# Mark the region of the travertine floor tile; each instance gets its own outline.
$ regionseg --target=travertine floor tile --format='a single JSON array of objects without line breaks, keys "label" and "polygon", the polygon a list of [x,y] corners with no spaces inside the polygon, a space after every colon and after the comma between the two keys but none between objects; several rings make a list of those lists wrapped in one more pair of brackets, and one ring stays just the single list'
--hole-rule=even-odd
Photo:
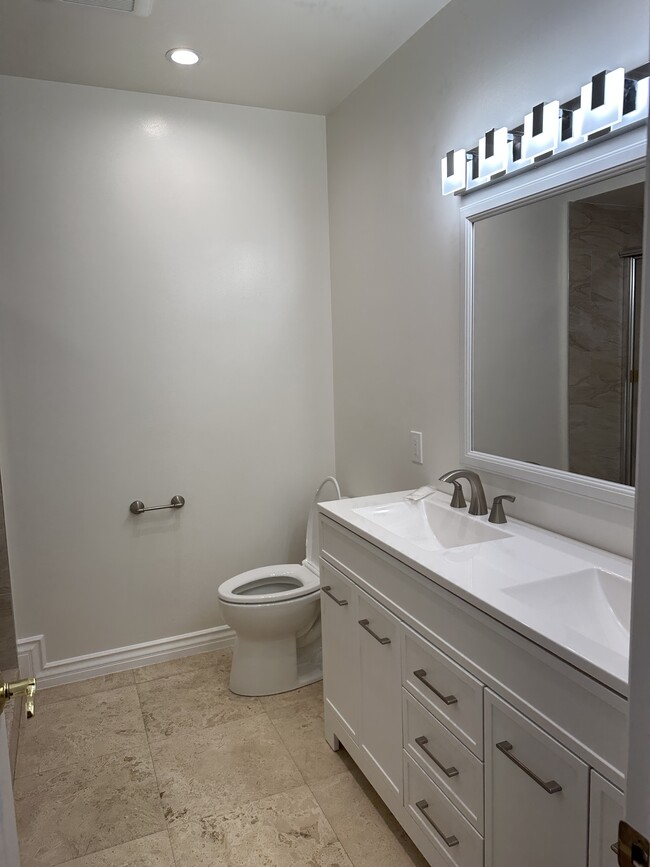
[{"label": "travertine floor tile", "polygon": [[67,862],[65,867],[176,867],[167,831],[159,833],[142,838]]},{"label": "travertine floor tile", "polygon": [[191,737],[184,733],[152,741],[151,750],[166,817],[171,822],[182,817],[195,818],[220,814],[236,806],[296,787],[303,783],[300,773],[266,714],[209,728],[192,730]]},{"label": "travertine floor tile", "polygon": [[321,681],[308,686],[289,692],[271,696],[266,696],[261,698],[264,709],[272,720],[279,720],[291,717],[298,713],[316,716],[322,715],[323,709],[323,685]]},{"label": "travertine floor tile", "polygon": [[207,667],[198,670],[137,684],[147,734],[152,739],[174,735],[193,729],[200,729],[264,713],[259,699],[236,696],[230,692],[221,678],[215,676],[214,667]]},{"label": "travertine floor tile", "polygon": [[378,796],[348,756],[344,759],[352,772],[347,771],[327,780],[310,784],[310,788],[337,836],[356,867],[427,867],[427,863]]},{"label": "travertine floor tile", "polygon": [[131,840],[163,830],[165,824],[156,781],[149,753],[146,748],[137,752],[115,753],[88,762],[74,764],[66,769],[54,770],[17,779],[14,788],[22,867],[49,867]]},{"label": "travertine floor tile", "polygon": [[190,671],[211,667],[219,672],[224,684],[228,683],[232,654],[230,649],[220,650],[181,658],[134,669],[133,673],[137,684],[164,677],[185,674]]},{"label": "travertine floor tile", "polygon": [[353,867],[308,788],[303,787],[256,801],[220,816],[176,823],[169,828],[178,867],[296,867]]},{"label": "travertine floor tile", "polygon": [[45,709],[21,729],[16,772],[16,777],[68,766],[72,763],[86,762],[97,757],[119,751],[146,749],[147,743],[141,711],[135,686],[130,686],[55,703]]},{"label": "travertine floor tile", "polygon": [[342,751],[333,751],[325,740],[323,718],[321,714],[315,715],[309,711],[299,711],[292,715],[273,722],[285,746],[300,770],[304,779],[308,784],[340,774],[346,767],[342,760]]},{"label": "travertine floor tile", "polygon": [[36,706],[38,710],[60,701],[81,697],[96,693],[133,685],[134,681],[133,671],[124,671],[101,676],[71,684],[67,684],[37,691]]}]

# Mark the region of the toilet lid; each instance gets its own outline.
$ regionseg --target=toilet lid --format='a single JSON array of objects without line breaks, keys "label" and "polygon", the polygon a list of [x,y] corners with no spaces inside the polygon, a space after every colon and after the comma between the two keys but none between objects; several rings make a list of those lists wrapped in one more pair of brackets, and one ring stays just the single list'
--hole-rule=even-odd
[{"label": "toilet lid", "polygon": [[282,564],[250,570],[226,580],[218,589],[219,600],[233,604],[259,604],[285,601],[302,597],[318,591],[320,586],[319,576],[302,565],[294,564]]}]

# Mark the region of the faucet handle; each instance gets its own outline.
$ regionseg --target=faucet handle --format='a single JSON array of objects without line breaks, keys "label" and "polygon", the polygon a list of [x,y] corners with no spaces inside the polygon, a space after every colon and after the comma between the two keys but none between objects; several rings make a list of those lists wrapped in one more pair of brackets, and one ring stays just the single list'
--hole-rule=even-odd
[{"label": "faucet handle", "polygon": [[495,496],[488,519],[489,522],[497,524],[503,524],[507,523],[507,519],[504,510],[502,502],[503,500],[507,500],[510,502],[515,502],[516,496],[505,494],[501,495]]},{"label": "faucet handle", "polygon": [[463,489],[461,483],[457,481],[452,481],[451,483],[454,489],[450,505],[453,508],[466,508],[467,504],[464,495]]}]

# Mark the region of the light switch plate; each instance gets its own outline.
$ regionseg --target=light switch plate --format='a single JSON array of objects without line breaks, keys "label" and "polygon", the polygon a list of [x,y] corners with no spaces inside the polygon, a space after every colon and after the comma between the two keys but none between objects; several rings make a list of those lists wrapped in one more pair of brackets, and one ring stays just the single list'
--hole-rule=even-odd
[{"label": "light switch plate", "polygon": [[410,431],[411,443],[411,462],[418,464],[423,464],[423,447],[422,432],[418,431]]}]

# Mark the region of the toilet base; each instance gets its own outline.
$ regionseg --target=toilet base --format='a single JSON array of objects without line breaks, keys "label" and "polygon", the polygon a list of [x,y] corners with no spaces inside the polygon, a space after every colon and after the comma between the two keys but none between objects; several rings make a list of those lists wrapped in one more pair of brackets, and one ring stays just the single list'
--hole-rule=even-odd
[{"label": "toilet base", "polygon": [[306,659],[302,663],[297,652],[295,635],[281,640],[259,642],[238,638],[234,648],[229,687],[234,694],[245,696],[267,696],[292,691],[322,679],[322,666],[319,660]]}]

